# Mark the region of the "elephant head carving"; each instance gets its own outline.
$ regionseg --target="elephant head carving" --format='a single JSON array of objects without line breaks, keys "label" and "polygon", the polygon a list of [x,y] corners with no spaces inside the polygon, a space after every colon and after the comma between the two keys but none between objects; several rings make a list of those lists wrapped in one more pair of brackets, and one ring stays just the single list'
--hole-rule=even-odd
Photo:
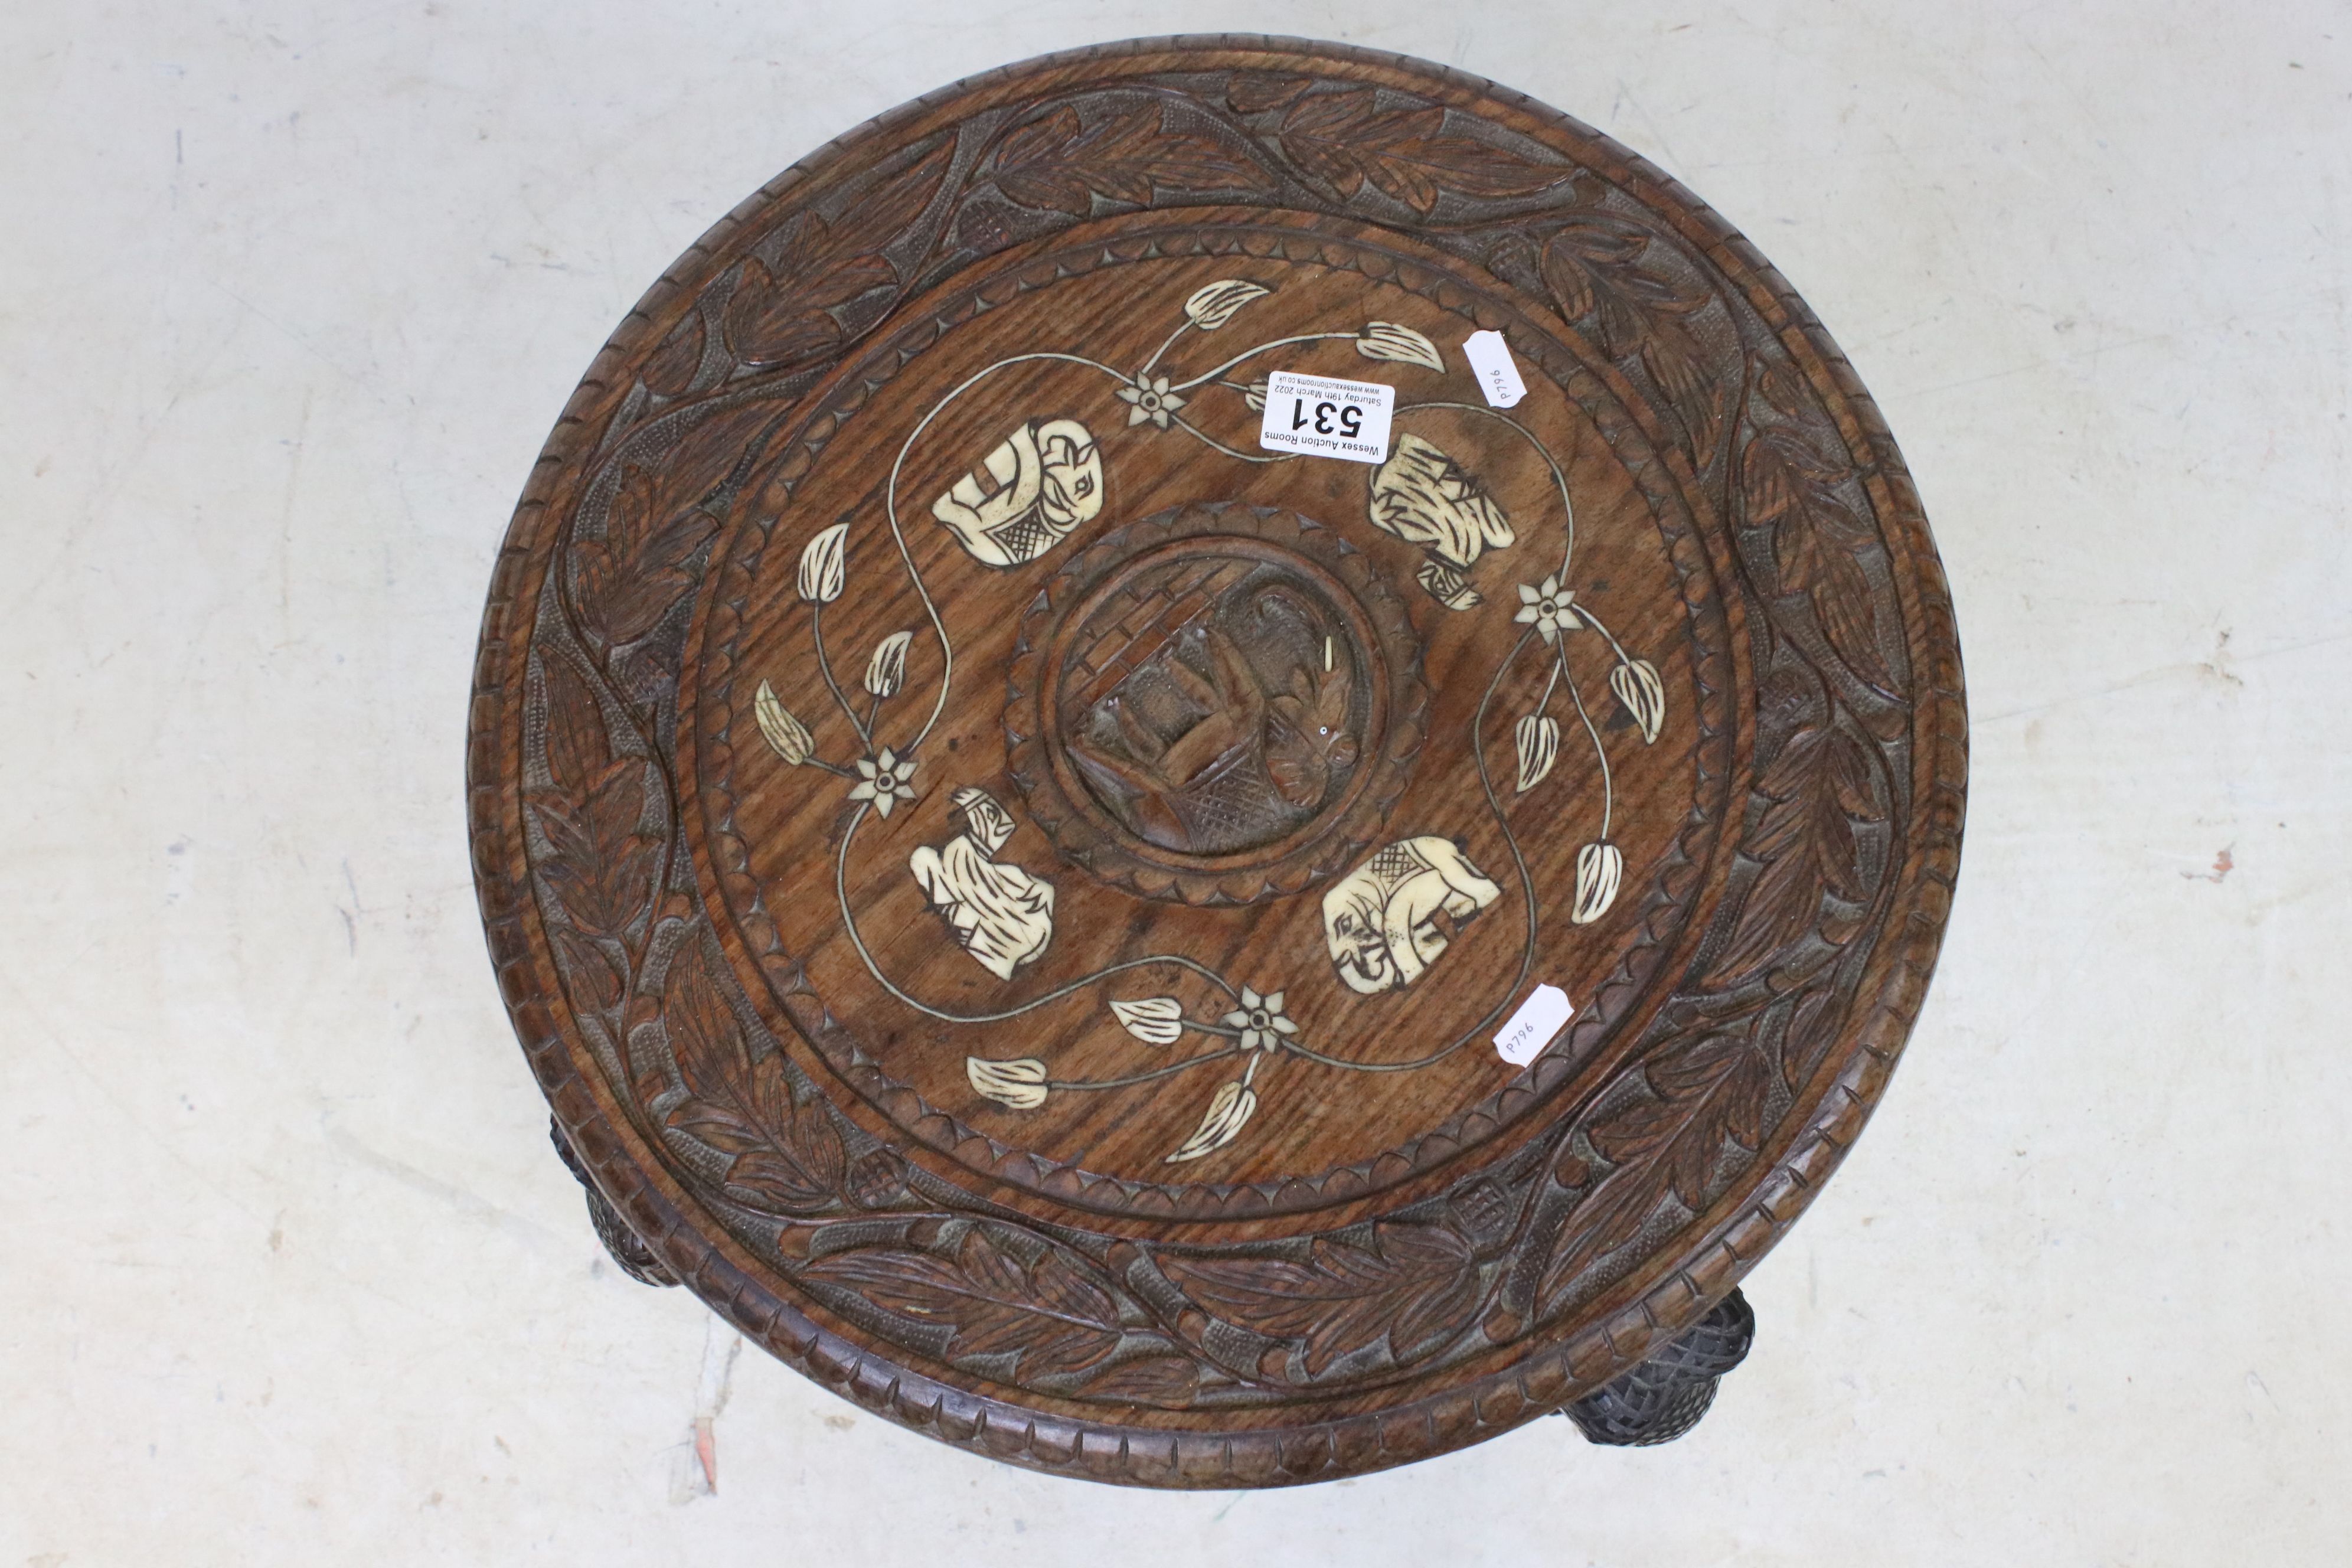
[{"label": "elephant head carving", "polygon": [[1011,568],[1038,558],[1100,511],[1104,498],[1100,454],[1086,426],[1071,418],[1024,422],[932,503],[932,513],[972,556],[992,567]]}]

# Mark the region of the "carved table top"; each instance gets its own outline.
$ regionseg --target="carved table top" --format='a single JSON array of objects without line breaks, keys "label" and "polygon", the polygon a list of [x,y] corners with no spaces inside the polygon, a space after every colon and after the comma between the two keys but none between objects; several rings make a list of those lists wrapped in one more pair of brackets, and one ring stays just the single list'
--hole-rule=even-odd
[{"label": "carved table top", "polygon": [[[468,762],[478,880],[500,979],[528,1054],[583,1166],[664,1266],[779,1357],[910,1427],[1019,1463],[1117,1481],[1220,1487],[1324,1479],[1409,1460],[1490,1436],[1592,1390],[1708,1310],[1790,1225],[1861,1128],[1922,1001],[1957,865],[1966,759],[1958,645],[1934,546],[1893,441],[1831,340],[1754,249],[1676,185],[1606,138],[1509,91],[1411,59],[1277,39],[1192,37],[1086,50],[980,77],[885,116],[783,174],[690,249],[621,325],[559,422],[512,523],[486,616]],[[1392,388],[1390,438],[1367,462],[1261,447],[1270,377],[1283,371]],[[1463,344],[1500,332],[1526,395],[1493,405]],[[1300,430],[1354,416],[1276,399]]]}]

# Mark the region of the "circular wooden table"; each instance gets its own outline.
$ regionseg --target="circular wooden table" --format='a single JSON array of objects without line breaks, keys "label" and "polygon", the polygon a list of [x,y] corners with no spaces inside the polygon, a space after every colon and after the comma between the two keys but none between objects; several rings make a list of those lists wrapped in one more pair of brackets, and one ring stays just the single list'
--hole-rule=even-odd
[{"label": "circular wooden table", "polygon": [[1748,244],[1666,178],[1605,138],[1520,96],[1433,65],[1326,44],[1202,37],[1084,49],[979,77],[884,116],[783,174],[690,249],[620,326],[560,420],[513,521],[487,607],[468,753],[476,873],[500,984],[603,1236],[632,1273],[686,1285],[772,1352],[874,1411],[940,1439],[1049,1471],[1143,1485],[1223,1487],[1318,1480],[1415,1460],[1565,1407],[1597,1441],[1660,1441],[1694,1422],[1753,1327],[1734,1285],[1797,1216],[1862,1127],[1918,1009],[1944,924],[1962,825],[1966,725],[1951,607],[1919,504],[1877,412],[1812,316]]}]

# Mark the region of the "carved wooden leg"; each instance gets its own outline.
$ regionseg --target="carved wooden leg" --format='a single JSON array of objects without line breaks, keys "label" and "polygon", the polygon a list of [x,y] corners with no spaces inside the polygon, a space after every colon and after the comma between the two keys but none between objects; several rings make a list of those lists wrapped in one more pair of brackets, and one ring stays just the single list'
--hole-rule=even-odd
[{"label": "carved wooden leg", "polygon": [[629,1227],[588,1176],[560,1126],[551,1119],[551,1140],[563,1162],[584,1191],[587,1207],[595,1233],[616,1265],[630,1277],[650,1286],[676,1286],[679,1281]]},{"label": "carved wooden leg", "polygon": [[1753,1342],[1756,1317],[1741,1293],[1736,1289],[1709,1313],[1637,1367],[1563,1409],[1591,1443],[1612,1446],[1647,1446],[1671,1441],[1693,1428],[1713,1403],[1719,1377],[1741,1363]]}]

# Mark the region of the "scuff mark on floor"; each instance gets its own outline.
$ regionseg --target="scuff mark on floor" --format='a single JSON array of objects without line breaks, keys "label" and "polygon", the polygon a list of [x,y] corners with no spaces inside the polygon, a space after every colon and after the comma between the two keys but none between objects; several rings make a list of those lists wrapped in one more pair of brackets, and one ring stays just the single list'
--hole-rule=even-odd
[{"label": "scuff mark on floor", "polygon": [[338,1122],[332,1107],[320,1103],[318,1114],[325,1142],[357,1162],[388,1176],[403,1185],[447,1205],[452,1211],[469,1220],[493,1225],[504,1232],[539,1245],[549,1245],[568,1249],[575,1247],[576,1237],[551,1229],[486,1199],[467,1186],[449,1183],[401,1160],[380,1152]]},{"label": "scuff mark on floor", "polygon": [[2233,846],[2221,848],[2217,854],[2210,870],[2206,872],[2183,871],[2179,874],[2186,879],[2201,879],[2216,884],[2222,883],[2234,868],[2233,849]]},{"label": "scuff mark on floor", "polygon": [[698,1415],[694,1422],[694,1452],[702,1470],[706,1492],[714,1496],[717,1489],[716,1480],[715,1433],[713,1417]]},{"label": "scuff mark on floor", "polygon": [[2229,648],[2231,634],[2231,628],[2223,627],[2219,629],[2213,656],[2203,662],[2202,668],[2216,679],[2231,686],[2242,689],[2246,682],[2229,667]]},{"label": "scuff mark on floor", "polygon": [[365,913],[348,859],[344,858],[341,865],[351,897],[351,908],[345,909],[338,905],[338,912],[341,914],[346,930],[348,949],[351,956],[356,956],[356,919]]},{"label": "scuff mark on floor", "polygon": [[680,1505],[717,1492],[716,1421],[730,1398],[735,1365],[744,1345],[743,1337],[714,1314],[709,1321],[691,1427],[690,1462],[683,1456],[673,1479],[671,1501]]}]

